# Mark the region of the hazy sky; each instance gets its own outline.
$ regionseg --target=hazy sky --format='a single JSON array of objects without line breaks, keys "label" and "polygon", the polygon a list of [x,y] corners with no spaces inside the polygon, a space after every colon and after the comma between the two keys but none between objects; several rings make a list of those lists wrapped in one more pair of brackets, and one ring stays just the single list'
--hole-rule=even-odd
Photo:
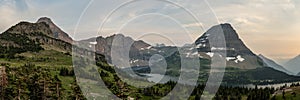
[{"label": "hazy sky", "polygon": [[[262,54],[276,60],[292,58],[300,53],[300,0],[206,0],[170,0],[170,3],[165,0],[141,0],[134,2],[129,2],[125,0],[97,0],[93,1],[85,0],[0,0],[0,31],[3,32],[11,26],[16,24],[21,20],[35,22],[39,17],[44,16],[50,17],[55,23],[77,40],[89,38],[98,35],[106,36],[120,32],[136,39],[142,39],[148,42],[156,43],[161,41],[167,44],[174,45],[182,45],[185,43],[190,43],[200,36],[205,31],[212,26],[221,23],[231,23],[237,31],[244,42],[251,50],[258,54]],[[76,29],[77,24],[78,28]]]}]

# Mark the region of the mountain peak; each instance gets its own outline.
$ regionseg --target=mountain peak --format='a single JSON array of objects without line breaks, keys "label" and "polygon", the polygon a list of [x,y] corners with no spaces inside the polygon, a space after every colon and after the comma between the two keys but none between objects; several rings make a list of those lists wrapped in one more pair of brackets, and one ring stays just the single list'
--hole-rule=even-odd
[{"label": "mountain peak", "polygon": [[229,23],[223,23],[219,25],[224,26],[232,27],[233,26]]},{"label": "mountain peak", "polygon": [[224,33],[225,39],[228,39],[226,38],[231,39],[239,39],[238,33],[236,31],[232,26],[231,24],[227,23],[223,24],[220,24]]},{"label": "mountain peak", "polygon": [[42,22],[52,22],[50,18],[48,17],[42,17],[38,19],[37,23]]},{"label": "mountain peak", "polygon": [[41,17],[41,19],[40,17],[36,23],[45,23],[49,25],[49,27],[51,30],[53,34],[52,33],[53,37],[54,37],[58,39],[62,40],[66,42],[71,43],[73,42],[72,38],[70,37],[69,36],[66,32],[63,31],[56,25],[54,23],[50,18],[46,17]]},{"label": "mountain peak", "polygon": [[39,33],[42,33],[51,37],[52,37],[51,33],[52,33],[50,29],[49,30],[49,25],[48,25],[45,23],[32,23],[24,21],[22,21],[20,22],[15,25],[11,27],[3,33],[7,34],[5,33],[21,34]]},{"label": "mountain peak", "polygon": [[[228,50],[228,54],[229,56],[244,55],[250,55],[254,56],[255,54],[249,49],[246,46],[243,42],[239,37],[238,34],[232,26],[232,25],[228,23],[223,23],[225,24],[221,24],[214,26],[211,28],[200,37],[196,40],[195,44],[197,45],[201,44],[202,46],[203,47],[199,49],[202,50],[205,52],[209,52],[211,51],[210,49],[214,47],[210,47],[210,43],[209,40],[220,40],[218,39],[223,37],[220,37],[220,34],[224,34],[225,42],[226,42],[226,46]],[[235,52],[232,52],[233,51]]]},{"label": "mountain peak", "polygon": [[300,54],[295,57],[293,58],[300,58]]},{"label": "mountain peak", "polygon": [[[241,57],[245,60],[241,63],[236,64],[236,62],[231,63],[227,63],[231,66],[238,66],[239,68],[246,69],[253,69],[259,67],[261,67],[261,64],[257,62],[262,60],[254,54],[243,42],[239,37],[238,34],[232,26],[231,24],[227,23],[223,24],[220,24],[212,27],[195,41],[196,49],[197,47],[198,52],[204,52],[208,53],[214,51],[221,51],[226,50],[226,55],[228,58],[228,59]],[[225,42],[226,46],[225,44],[226,47],[221,47],[215,44],[224,44],[221,42]],[[226,41],[220,41],[223,37],[225,40]]]}]

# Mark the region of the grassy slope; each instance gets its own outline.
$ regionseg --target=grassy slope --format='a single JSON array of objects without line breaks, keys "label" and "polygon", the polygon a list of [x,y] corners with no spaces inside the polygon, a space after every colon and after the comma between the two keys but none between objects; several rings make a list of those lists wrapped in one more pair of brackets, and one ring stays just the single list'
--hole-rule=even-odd
[{"label": "grassy slope", "polygon": [[[300,100],[300,86],[295,86],[297,87],[292,87],[286,88],[285,93],[285,99],[288,100]],[[283,96],[282,91],[278,90],[275,95],[276,95],[276,100],[284,100]],[[295,96],[292,94],[293,92],[297,94]]]},{"label": "grassy slope", "polygon": [[68,68],[72,68],[72,56],[69,55],[64,53],[52,50],[43,50],[39,52],[27,52],[15,55],[18,56],[20,56],[15,59],[10,59],[0,58],[0,63],[7,63],[11,65],[9,66],[16,67],[21,66],[27,63],[30,63],[36,65],[34,66],[39,66],[47,68],[50,68],[51,70],[50,72],[52,76],[58,75],[60,80],[62,81],[62,86],[65,90],[63,92],[64,95],[70,95],[71,91],[72,93],[72,88],[70,84],[74,83],[74,77],[66,76],[59,76],[59,69],[63,67]]},{"label": "grassy slope", "polygon": [[63,67],[71,67],[72,65],[72,58],[71,56],[61,52],[59,52],[52,50],[43,50],[39,52],[27,52],[19,54],[16,54],[16,58],[12,59],[2,58],[0,58],[0,63],[8,63],[13,66],[18,66],[23,65],[27,63],[31,63],[37,66],[50,67],[58,68]]}]

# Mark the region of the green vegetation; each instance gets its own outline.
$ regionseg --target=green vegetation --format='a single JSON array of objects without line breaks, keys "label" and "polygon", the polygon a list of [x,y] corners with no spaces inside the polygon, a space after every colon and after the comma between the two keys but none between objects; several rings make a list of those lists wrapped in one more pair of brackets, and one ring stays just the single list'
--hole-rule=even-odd
[{"label": "green vegetation", "polygon": [[8,63],[13,66],[20,66],[30,62],[31,63],[38,66],[41,66],[54,68],[67,67],[71,67],[72,65],[72,61],[71,56],[61,52],[59,52],[52,50],[41,50],[43,51],[35,52],[26,52],[18,54],[15,55],[8,58],[2,57],[0,59],[0,63]]},{"label": "green vegetation", "polygon": [[227,70],[226,71],[224,75],[223,82],[224,85],[245,84],[266,85],[264,84],[275,84],[280,83],[291,82],[300,81],[300,78],[297,76],[288,75],[282,72],[272,69],[268,67],[262,67],[264,68],[260,68],[249,70],[241,70],[237,69]]},{"label": "green vegetation", "polygon": [[[71,67],[72,63],[70,55],[64,53],[51,50],[44,50],[37,52],[27,52],[15,55],[14,59],[2,58],[0,60],[6,68],[7,78],[7,84],[3,86],[3,96],[5,100],[8,99],[20,98],[23,99],[67,99],[84,99],[83,95],[80,91],[79,87],[75,81],[74,72],[73,68]],[[121,98],[126,99],[129,97],[139,99],[148,100],[159,99],[165,96],[173,89],[176,84],[175,82],[169,82],[165,84],[157,84],[151,87],[145,88],[138,88],[134,86],[129,85],[121,80],[116,74],[114,68],[106,63],[102,55],[96,55],[97,63],[96,63],[98,71],[94,67],[88,68],[83,68],[82,72],[80,76],[87,76],[83,78],[88,80],[97,82],[96,78],[90,74],[96,70],[97,73],[99,73],[105,83],[105,86],[110,89],[112,93]],[[250,97],[252,98],[265,98],[270,97],[273,90],[271,89],[253,89],[233,87],[220,87],[215,98],[216,100],[228,98],[234,99],[244,99],[254,95],[261,92],[264,96],[258,97]],[[203,91],[205,85],[199,85],[192,94],[189,99],[192,100],[196,99],[204,93],[209,94],[209,90],[204,92]],[[185,92],[184,84],[177,95],[179,95]],[[97,87],[92,85],[89,86],[92,88],[90,91],[96,91]],[[87,62],[88,59],[81,58],[79,59]],[[88,64],[84,64],[81,66],[88,66]],[[174,96],[177,98],[175,93]],[[106,97],[109,98],[114,98],[112,97]]]},{"label": "green vegetation", "polygon": [[276,91],[273,95],[272,100],[299,100],[300,98],[300,94],[299,96],[300,92],[300,85],[299,83],[293,84],[295,83],[291,84],[290,86],[285,85],[285,86],[280,87],[280,89]]},{"label": "green vegetation", "polygon": [[[36,52],[44,49],[41,47],[39,42],[35,40],[30,39],[24,35],[22,34],[3,33],[0,37],[0,40],[5,41],[7,41],[7,43],[5,43],[10,45],[8,46],[0,46],[0,57],[3,58],[13,58],[15,54],[25,52],[27,51]],[[12,43],[8,41],[10,41],[15,41]]]},{"label": "green vegetation", "polygon": [[[79,87],[75,84],[74,76],[69,78],[74,78],[71,80],[62,80],[64,76],[58,76],[55,71],[50,68],[45,68],[37,66],[30,64],[25,64],[25,65],[18,67],[11,67],[8,65],[5,66],[6,72],[6,81],[2,81],[8,84],[6,84],[0,87],[4,89],[1,92],[2,96],[1,97],[5,100],[18,99],[22,99],[29,100],[27,99],[38,100],[43,100],[52,98],[53,99],[58,99],[79,97],[83,98],[82,95],[79,89],[79,92],[73,92],[77,91],[75,87]],[[69,84],[70,85],[68,86],[65,84]],[[70,84],[68,83],[74,83],[74,84]]]},{"label": "green vegetation", "polygon": [[0,58],[1,68],[5,68],[5,74],[2,75],[6,81],[1,82],[7,84],[1,84],[1,94],[2,100],[21,99],[43,100],[48,99],[68,99],[72,100],[79,99],[84,99],[84,98],[75,80],[74,71],[72,67],[72,60],[70,55],[52,50],[44,50],[37,52],[26,52],[14,55],[14,56],[6,58]]}]

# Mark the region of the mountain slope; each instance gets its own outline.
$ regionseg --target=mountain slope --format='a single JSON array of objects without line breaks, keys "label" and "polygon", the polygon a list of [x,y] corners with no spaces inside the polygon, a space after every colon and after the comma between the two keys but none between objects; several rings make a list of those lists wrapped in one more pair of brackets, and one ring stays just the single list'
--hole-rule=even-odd
[{"label": "mountain slope", "polygon": [[259,57],[263,60],[264,64],[264,66],[270,67],[279,71],[285,72],[286,73],[290,75],[294,75],[296,74],[289,71],[280,65],[279,65],[275,62],[268,58],[262,55],[259,55]]},{"label": "mountain slope", "polygon": [[[191,52],[196,48],[199,54],[205,54],[210,57],[201,56],[200,58],[209,59],[214,56],[219,56],[211,51],[222,51],[226,50],[227,55],[225,59],[227,60],[226,66],[226,70],[223,80],[224,84],[247,84],[251,83],[256,84],[276,83],[299,80],[299,77],[294,76],[289,72],[269,59],[262,58],[253,53],[243,42],[239,37],[237,32],[233,28],[230,24],[221,24],[212,27],[195,41],[195,47],[190,47]],[[216,43],[213,44],[222,44],[219,38],[223,38],[221,34],[224,35],[226,47],[211,46],[211,39]]]},{"label": "mountain slope", "polygon": [[[0,69],[4,69],[7,74],[0,74],[1,77],[5,76],[5,80],[7,81],[5,85],[1,84],[2,92],[1,96],[2,100],[10,100],[18,98],[26,100],[59,99],[69,99],[86,100],[76,81],[73,68],[74,66],[73,61],[78,63],[78,59],[72,59],[71,51],[74,50],[72,44],[54,36],[52,30],[48,24],[44,22],[33,23],[27,22],[20,22],[10,28],[4,32],[0,34]],[[104,57],[100,55],[96,55],[98,62],[105,64]],[[87,50],[80,49],[75,47],[75,51],[82,51],[85,53],[95,54],[94,53],[86,52]],[[22,91],[20,92],[14,92],[16,91]]]},{"label": "mountain slope", "polygon": [[299,55],[295,57],[290,60],[283,65],[287,68],[286,69],[294,73],[299,73],[300,71],[300,55]]},{"label": "mountain slope", "polygon": [[73,41],[74,40],[70,37],[69,36],[68,34],[63,31],[53,23],[51,19],[46,17],[43,17],[39,19],[38,20],[36,23],[43,23],[43,22],[49,25],[49,27],[52,32],[51,36],[52,34],[52,38],[53,37],[57,39],[59,39],[69,43],[72,43]]},{"label": "mountain slope", "polygon": [[[221,24],[212,27],[195,41],[196,48],[198,49],[198,52],[203,52],[207,54],[210,54],[210,56],[213,56],[213,53],[210,53],[214,50],[215,51],[217,50],[222,51],[226,50],[227,56],[226,58],[227,62],[227,66],[229,66],[242,69],[253,69],[257,68],[262,67],[262,60],[251,51],[243,42],[239,37],[237,33],[230,24]],[[216,44],[221,44],[218,38],[222,38],[224,37],[220,37],[220,34],[224,34],[226,48],[222,47],[216,47],[210,46],[210,40],[215,40]],[[222,29],[219,33],[218,31],[216,32],[215,30],[221,30],[218,28],[222,28]]]},{"label": "mountain slope", "polygon": [[[222,32],[223,32],[227,48],[223,48],[226,49],[228,57],[229,56],[245,55],[249,55],[254,56],[256,55],[247,47],[246,46],[243,42],[239,37],[237,33],[230,24],[226,23],[227,24],[222,24],[214,26],[211,28],[195,41],[195,44],[198,45],[199,45],[200,52],[210,52],[213,47],[211,47],[209,43],[211,42],[207,39],[213,40],[217,40],[213,38],[218,38],[219,35],[223,33],[214,32],[213,30],[218,30],[219,26],[222,28]],[[219,48],[215,47],[214,48],[218,49]]]},{"label": "mountain slope", "polygon": [[36,52],[40,50],[49,50],[51,49],[56,50],[62,52],[70,52],[72,47],[70,43],[65,42],[59,39],[57,39],[52,36],[52,32],[48,25],[45,23],[38,23],[20,22],[6,31],[1,34],[0,35],[0,41],[1,49],[5,49],[1,51],[0,52],[3,55],[7,54],[11,56],[12,56],[17,53],[21,53],[27,51]]}]

